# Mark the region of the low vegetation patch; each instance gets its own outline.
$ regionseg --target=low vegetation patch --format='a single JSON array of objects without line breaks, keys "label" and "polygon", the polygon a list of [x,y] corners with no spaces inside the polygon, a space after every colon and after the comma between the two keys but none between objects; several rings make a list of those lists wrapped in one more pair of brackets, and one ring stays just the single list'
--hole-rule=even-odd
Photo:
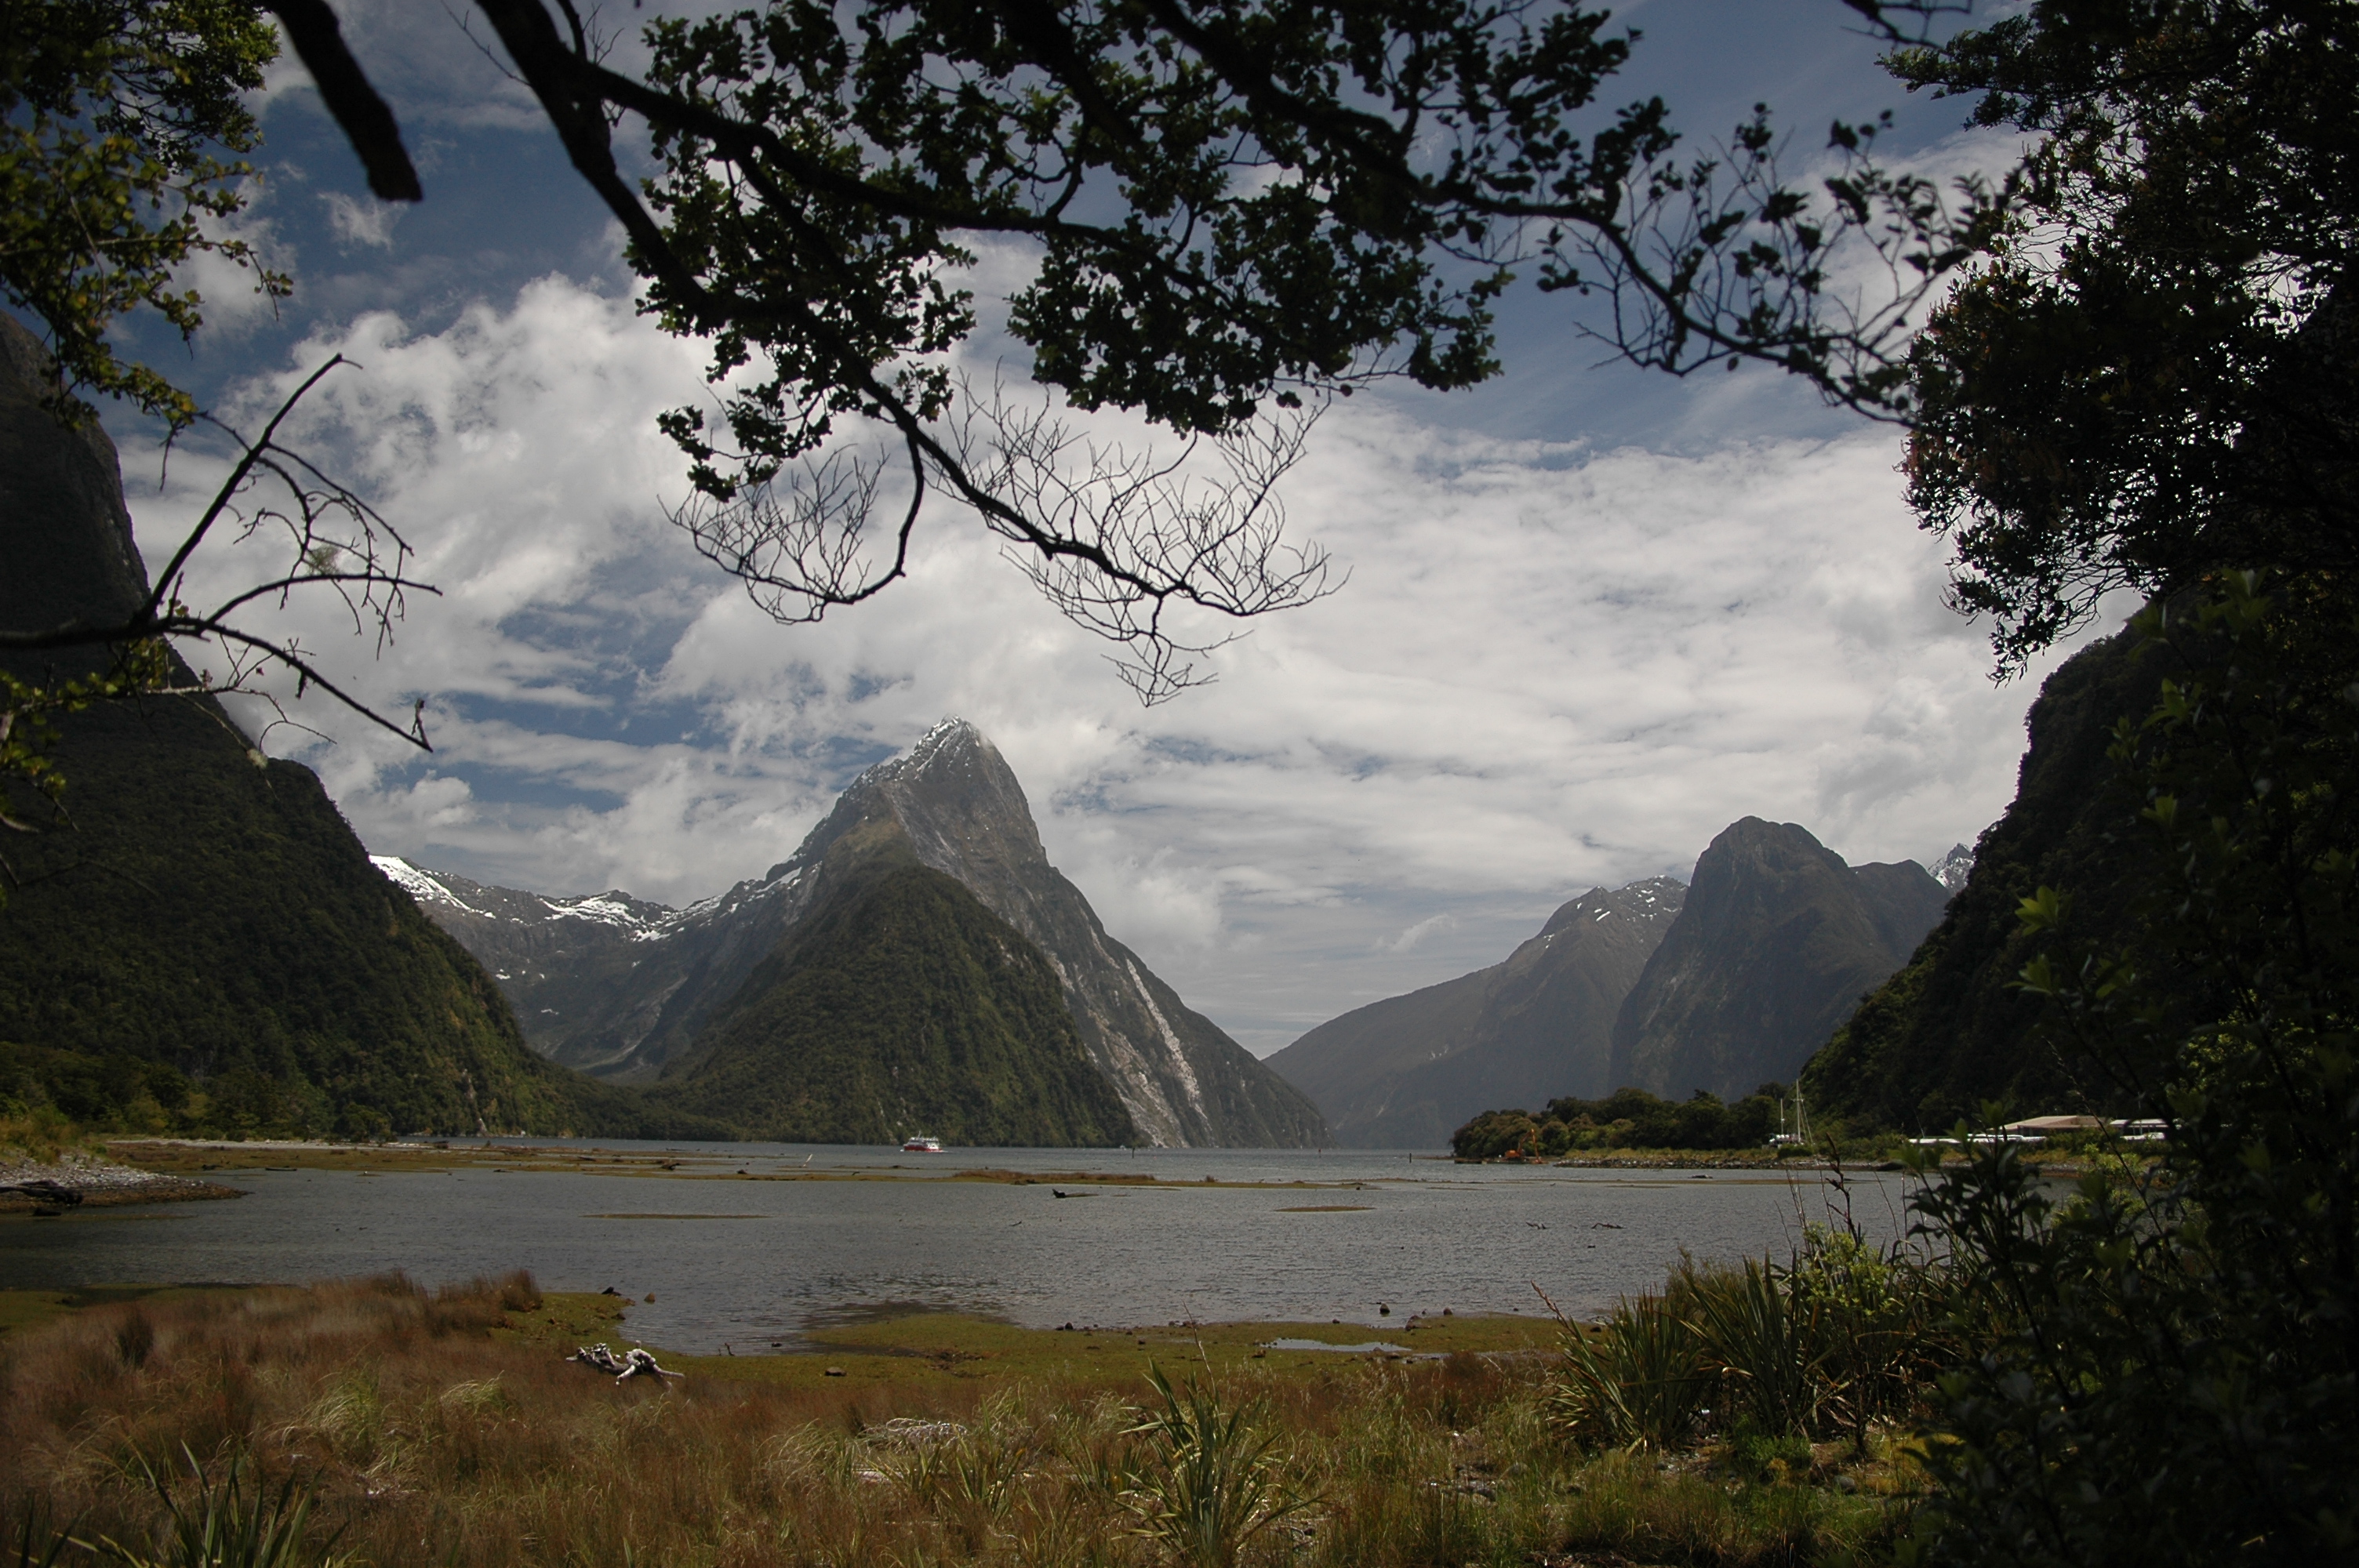
[{"label": "low vegetation patch", "polygon": [[[625,1563],[1387,1564],[1571,1563],[1788,1563],[1871,1548],[1889,1536],[1907,1476],[1884,1444],[1692,1448],[1678,1453],[1582,1447],[1562,1420],[1563,1365],[1545,1319],[1434,1318],[1389,1335],[1415,1356],[1264,1350],[1272,1325],[1036,1332],[941,1316],[861,1325],[808,1355],[662,1359],[687,1379],[616,1380],[560,1358],[581,1342],[625,1343],[616,1298],[542,1295],[521,1275],[429,1292],[397,1277],[310,1287],[44,1302],[46,1314],[0,1338],[0,1393],[12,1415],[0,1458],[0,1538],[38,1561],[189,1563],[192,1533],[269,1543],[271,1563]],[[1341,1325],[1310,1337],[1365,1335]]]}]

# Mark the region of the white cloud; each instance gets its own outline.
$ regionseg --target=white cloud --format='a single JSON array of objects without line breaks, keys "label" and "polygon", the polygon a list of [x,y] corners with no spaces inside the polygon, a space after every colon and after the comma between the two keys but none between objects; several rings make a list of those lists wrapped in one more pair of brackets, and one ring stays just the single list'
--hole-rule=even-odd
[{"label": "white cloud", "polygon": [[[1333,599],[1264,622],[1215,657],[1220,684],[1150,713],[1136,708],[1092,640],[1050,612],[970,521],[943,509],[924,524],[908,581],[817,628],[777,628],[662,521],[662,503],[682,492],[680,460],[651,426],[656,410],[700,396],[699,355],[610,299],[552,278],[429,336],[379,314],[304,348],[304,368],[340,349],[364,368],[334,375],[292,427],[296,439],[364,488],[410,539],[442,598],[419,598],[382,661],[315,606],[292,618],[336,673],[386,704],[425,694],[439,752],[425,760],[307,701],[300,715],[342,742],[306,752],[373,849],[545,892],[625,889],[678,903],[758,872],[789,850],[852,771],[956,712],[992,733],[1023,778],[1052,853],[1107,921],[1198,1006],[1263,1051],[1337,1011],[1499,959],[1558,903],[1590,887],[1688,867],[1714,832],[1746,813],[1803,823],[1853,860],[1928,856],[1978,832],[2009,798],[2031,682],[1994,687],[1983,639],[1940,608],[1941,556],[1900,504],[1894,439],[1868,429],[1834,442],[1731,443],[1692,457],[1440,431],[1366,399],[1336,409],[1287,492],[1296,527],[1334,549],[1353,579]],[[192,505],[204,465],[179,459],[172,492],[141,517],[151,542]],[[219,589],[254,567],[232,549],[198,585]]]},{"label": "white cloud", "polygon": [[397,203],[376,200],[363,201],[339,192],[328,192],[322,198],[328,209],[330,228],[339,241],[346,245],[391,249],[394,228],[407,209]]}]

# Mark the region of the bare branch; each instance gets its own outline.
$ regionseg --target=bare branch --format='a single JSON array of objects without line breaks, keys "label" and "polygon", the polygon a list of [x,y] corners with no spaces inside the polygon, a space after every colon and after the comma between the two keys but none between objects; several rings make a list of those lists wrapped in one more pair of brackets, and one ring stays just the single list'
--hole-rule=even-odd
[{"label": "bare branch", "polygon": [[[49,688],[10,687],[0,723],[124,698],[241,695],[263,699],[279,715],[271,727],[292,722],[263,682],[274,671],[294,676],[298,697],[315,687],[363,719],[431,752],[422,721],[423,701],[414,702],[406,723],[384,713],[324,674],[298,639],[247,630],[232,620],[248,606],[275,600],[284,609],[297,589],[326,589],[339,596],[357,635],[373,635],[379,656],[392,643],[410,591],[440,591],[405,573],[413,550],[400,534],[362,497],[277,439],[295,407],[331,371],[348,362],[336,355],[302,381],[270,416],[259,438],[250,440],[219,419],[204,418],[237,440],[241,454],[136,611],[116,622],[75,622],[39,631],[0,631],[0,651],[105,647],[114,651],[114,669],[105,676]],[[270,536],[281,541],[286,566],[204,609],[185,603],[188,567],[201,546],[220,533],[240,543]],[[208,644],[226,662],[223,678],[176,679],[159,650],[170,641]]]},{"label": "bare branch", "polygon": [[[704,556],[743,580],[755,602],[782,624],[816,622],[832,608],[859,603],[907,575],[913,531],[929,487],[938,481],[974,506],[986,526],[1008,544],[1003,553],[1069,619],[1123,650],[1113,658],[1121,677],[1149,706],[1209,680],[1197,661],[1232,638],[1185,642],[1164,624],[1167,607],[1181,602],[1239,620],[1310,603],[1338,588],[1324,551],[1287,542],[1278,481],[1299,460],[1323,404],[1291,411],[1222,438],[1196,438],[1171,459],[1107,444],[1080,432],[1047,403],[1014,402],[1002,384],[983,391],[966,383],[952,416],[933,432],[904,431],[899,456],[908,488],[882,559],[868,549],[891,461],[885,448],[842,448],[788,467],[726,503],[698,495],[669,514]],[[1201,472],[1212,456],[1221,471]]]},{"label": "bare branch", "polygon": [[[1195,438],[1174,459],[1101,442],[1076,430],[1048,403],[1015,405],[998,384],[984,398],[970,385],[948,432],[948,444],[978,485],[1020,515],[1025,527],[987,511],[984,520],[1011,546],[1003,552],[1066,617],[1123,650],[1113,659],[1125,682],[1149,706],[1212,679],[1194,662],[1234,639],[1184,642],[1164,624],[1166,608],[1178,601],[1241,620],[1308,604],[1340,588],[1324,550],[1287,541],[1279,481],[1299,461],[1323,402],[1256,421],[1225,437]],[[1209,447],[1223,473],[1203,473],[1190,461]],[[1042,548],[1042,535],[1060,547]]]}]

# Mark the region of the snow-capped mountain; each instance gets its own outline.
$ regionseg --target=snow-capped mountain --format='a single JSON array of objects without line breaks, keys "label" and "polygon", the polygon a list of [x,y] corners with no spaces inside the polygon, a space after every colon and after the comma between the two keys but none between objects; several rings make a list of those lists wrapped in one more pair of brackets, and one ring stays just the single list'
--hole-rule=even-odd
[{"label": "snow-capped mountain", "polygon": [[799,872],[744,881],[717,897],[678,909],[616,891],[579,897],[552,896],[478,882],[394,857],[372,857],[381,871],[489,968],[509,996],[532,1045],[560,1063],[622,1081],[651,1081],[692,1036],[705,1016],[749,971],[801,909]]}]

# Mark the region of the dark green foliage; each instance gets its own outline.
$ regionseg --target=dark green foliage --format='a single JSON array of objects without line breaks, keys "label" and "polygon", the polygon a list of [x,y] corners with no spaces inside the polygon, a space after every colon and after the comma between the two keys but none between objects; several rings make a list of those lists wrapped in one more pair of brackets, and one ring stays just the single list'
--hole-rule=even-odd
[{"label": "dark green foliage", "polygon": [[264,267],[247,242],[222,235],[220,223],[246,207],[248,164],[220,156],[253,150],[260,135],[245,101],[277,52],[277,33],[253,0],[0,0],[0,291],[1,298],[40,318],[70,384],[125,397],[179,426],[196,416],[195,403],[148,365],[117,360],[106,340],[116,318],[146,307],[187,337],[201,323],[198,295],[188,287],[185,263],[207,251],[254,270],[258,290],[282,296],[289,281]]},{"label": "dark green foliage", "polygon": [[2283,0],[2044,0],[1935,48],[1903,50],[1893,62],[1904,82],[1972,99],[1975,123],[2031,135],[2007,222],[1981,237],[1975,265],[1918,340],[1909,368],[1919,407],[1907,465],[1915,509],[1956,547],[1955,590],[1963,606],[1992,614],[2002,659],[2015,662],[2086,618],[2109,588],[2177,592],[2210,571],[2263,564],[2348,571],[2359,556],[2351,509],[2358,498],[2359,311],[2350,273],[2359,232],[2359,12],[2346,5]]},{"label": "dark green foliage", "polygon": [[1554,1414],[1577,1442],[1594,1446],[1678,1448],[1712,1431],[1726,1436],[1733,1467],[1757,1477],[1811,1469],[1810,1442],[1846,1434],[1864,1455],[1871,1423],[1918,1419],[1952,1342],[1933,1330],[1948,1301],[1943,1271],[1867,1247],[1856,1234],[1813,1226],[1788,1264],[1748,1258],[1736,1265],[1701,1265],[1683,1257],[1660,1291],[1626,1299],[1587,1334],[1566,1325],[1565,1358],[1551,1400]]},{"label": "dark green foliage", "polygon": [[2018,928],[2018,904],[2042,884],[2072,888],[2082,930],[2118,935],[2128,922],[2128,903],[2147,864],[2148,848],[2130,831],[2135,814],[2106,754],[2114,721],[2150,705],[2165,668],[2139,654],[2139,635],[2127,631],[2081,652],[2049,676],[2027,718],[2029,746],[2018,769],[2018,791],[2004,816],[1982,836],[1969,881],[1908,964],[1866,998],[1804,1070],[1800,1081],[1813,1109],[1866,1126],[1937,1133],[1994,1101],[2017,1115],[2116,1108],[2121,1098],[2105,1080],[2035,1033],[2041,1005],[2015,986],[2032,943]]},{"label": "dark green foliage", "polygon": [[1777,1129],[1782,1086],[1767,1085],[1731,1105],[1701,1090],[1684,1103],[1669,1101],[1629,1087],[1602,1099],[1559,1098],[1538,1116],[1518,1109],[1484,1112],[1451,1134],[1452,1152],[1460,1158],[1494,1158],[1512,1152],[1554,1157],[1575,1150],[1627,1149],[1726,1150],[1766,1147]]},{"label": "dark green foliage", "polygon": [[481,967],[379,874],[309,769],[285,762],[259,763],[215,708],[175,699],[77,713],[60,724],[73,828],[9,844],[16,886],[0,927],[0,1095],[27,1108],[47,1103],[92,1124],[224,1134],[508,1130],[626,1132],[654,1126],[625,1097],[543,1062],[526,1049],[508,1007]]},{"label": "dark green foliage", "polygon": [[2240,575],[2190,616],[2149,612],[2139,624],[2172,673],[2148,715],[2116,727],[2113,758],[2136,792],[2134,825],[2150,842],[2153,868],[2126,930],[2082,933],[2071,890],[2041,889],[2022,913],[2039,947],[2024,978],[2049,1003],[2047,1027],[2169,1128],[2159,1166],[2115,1179],[2093,1175],[2062,1198],[2000,1149],[1935,1182],[1917,1205],[1953,1259],[1962,1328],[1977,1350],[1942,1381],[1941,1422],[1953,1442],[1930,1448],[1944,1494],[1922,1534],[1939,1559],[1964,1563],[2173,1564],[2347,1561],[2359,1546],[2351,1478],[2359,1473],[2359,634],[2340,584],[2292,583],[2274,608]]},{"label": "dark green foliage", "polygon": [[669,1068],[650,1100],[731,1121],[753,1136],[793,1141],[879,1142],[923,1130],[965,1145],[1112,1146],[1136,1138],[1128,1115],[1085,1054],[1055,975],[1038,950],[954,880],[886,849],[854,868],[822,905],[797,925],[704,1029],[693,1056]]}]

